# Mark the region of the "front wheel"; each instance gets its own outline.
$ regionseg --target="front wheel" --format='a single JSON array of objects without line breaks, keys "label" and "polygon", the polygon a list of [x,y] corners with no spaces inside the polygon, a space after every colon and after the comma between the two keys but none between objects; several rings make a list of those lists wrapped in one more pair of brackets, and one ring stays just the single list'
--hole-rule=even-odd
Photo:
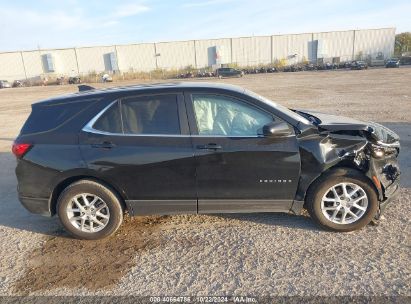
[{"label": "front wheel", "polygon": [[75,237],[80,239],[97,240],[112,235],[119,227],[123,220],[123,211],[120,199],[115,193],[105,186],[97,182],[90,180],[81,180],[70,185],[63,191],[59,197],[57,205],[57,212],[61,222],[65,229]]},{"label": "front wheel", "polygon": [[356,171],[347,169],[341,169],[323,177],[320,177],[310,189],[307,195],[306,203],[309,214],[318,225],[329,230],[340,232],[347,232],[360,229],[371,222],[378,210],[378,201],[376,192],[367,177]]}]

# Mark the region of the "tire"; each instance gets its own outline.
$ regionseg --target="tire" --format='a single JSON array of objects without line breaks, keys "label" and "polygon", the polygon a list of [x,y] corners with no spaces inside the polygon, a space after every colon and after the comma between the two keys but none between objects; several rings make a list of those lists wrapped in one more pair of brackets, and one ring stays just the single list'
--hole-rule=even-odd
[{"label": "tire", "polygon": [[95,181],[89,180],[80,180],[70,185],[60,194],[57,204],[57,213],[62,224],[67,231],[76,238],[90,240],[96,240],[104,238],[114,234],[121,224],[123,220],[123,210],[121,200],[117,194],[105,186]]},{"label": "tire", "polygon": [[[357,230],[362,228],[371,222],[378,210],[378,200],[376,190],[367,177],[360,172],[352,169],[348,169],[341,168],[332,171],[316,180],[308,191],[306,198],[306,207],[312,219],[321,227],[327,230],[338,232],[347,232]],[[345,193],[351,194],[358,186],[360,188],[350,196],[344,196],[343,187],[347,188]],[[338,194],[336,199],[335,193]],[[335,192],[331,189],[334,188]],[[359,200],[362,196],[363,199]]]}]

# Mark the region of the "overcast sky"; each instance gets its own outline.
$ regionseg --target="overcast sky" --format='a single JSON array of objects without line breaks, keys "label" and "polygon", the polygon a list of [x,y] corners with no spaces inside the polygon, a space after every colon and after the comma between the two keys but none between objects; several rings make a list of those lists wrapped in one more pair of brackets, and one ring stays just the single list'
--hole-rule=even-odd
[{"label": "overcast sky", "polygon": [[397,32],[411,31],[411,0],[390,1],[370,0],[338,0],[334,1],[316,0],[297,1],[293,0],[199,0],[195,1],[183,0],[117,0],[58,0],[22,0],[18,1],[0,0],[0,51],[25,50],[41,48],[54,48],[164,41],[277,34],[387,27],[396,27]]}]

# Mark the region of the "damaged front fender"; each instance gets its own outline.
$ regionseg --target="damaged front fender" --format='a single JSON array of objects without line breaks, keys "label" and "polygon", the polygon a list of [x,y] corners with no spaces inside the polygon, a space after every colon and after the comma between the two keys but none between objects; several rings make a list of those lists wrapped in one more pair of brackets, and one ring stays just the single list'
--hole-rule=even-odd
[{"label": "damaged front fender", "polygon": [[338,134],[324,133],[319,133],[306,136],[298,136],[301,159],[301,172],[298,189],[296,195],[296,200],[301,201],[305,200],[305,195],[312,182],[329,169],[338,165],[343,166],[354,167],[364,171],[364,161],[360,157],[360,152],[364,150],[368,144],[367,140],[360,136],[354,136]]},{"label": "damaged front fender", "polygon": [[[399,151],[399,142],[396,138],[385,131],[376,132],[374,128],[368,126],[367,128],[344,128],[344,130],[326,130],[322,128],[316,132],[312,132],[301,133],[297,138],[299,143],[301,159],[301,173],[296,195],[295,201],[304,203],[305,196],[311,184],[319,177],[330,169],[342,167],[354,169],[363,172],[374,186],[377,192],[381,210],[381,205],[387,201],[398,188],[400,171],[399,170],[397,158]],[[294,207],[294,212],[298,209]]]},{"label": "damaged front fender", "polygon": [[397,186],[400,174],[397,157],[400,149],[399,136],[391,130],[379,124],[372,122],[365,122],[350,118],[311,111],[296,111],[311,121],[313,125],[309,128],[301,131],[297,138],[299,142],[301,158],[301,174],[295,200],[303,203],[309,187],[318,177],[334,167],[347,167],[361,171],[368,177],[378,192],[378,197],[381,202],[387,199]]}]

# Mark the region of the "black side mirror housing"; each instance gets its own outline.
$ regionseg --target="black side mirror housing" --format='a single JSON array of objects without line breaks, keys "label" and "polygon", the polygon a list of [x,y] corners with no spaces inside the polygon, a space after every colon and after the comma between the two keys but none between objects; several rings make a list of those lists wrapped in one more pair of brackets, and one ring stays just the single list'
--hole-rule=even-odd
[{"label": "black side mirror housing", "polygon": [[283,122],[271,122],[263,126],[262,135],[265,137],[283,137],[292,134],[290,127],[287,123]]}]

